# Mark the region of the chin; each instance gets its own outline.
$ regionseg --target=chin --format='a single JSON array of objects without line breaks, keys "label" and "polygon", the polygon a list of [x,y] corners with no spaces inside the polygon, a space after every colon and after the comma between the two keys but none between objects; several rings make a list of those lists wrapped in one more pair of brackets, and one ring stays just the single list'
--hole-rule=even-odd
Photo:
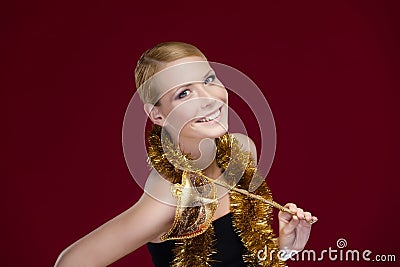
[{"label": "chin", "polygon": [[210,138],[212,139],[220,137],[226,133],[228,131],[221,126],[221,125],[217,125],[217,126],[210,128],[200,129],[196,127],[198,129],[194,129],[190,132],[194,139],[195,138],[203,139],[206,138]]}]

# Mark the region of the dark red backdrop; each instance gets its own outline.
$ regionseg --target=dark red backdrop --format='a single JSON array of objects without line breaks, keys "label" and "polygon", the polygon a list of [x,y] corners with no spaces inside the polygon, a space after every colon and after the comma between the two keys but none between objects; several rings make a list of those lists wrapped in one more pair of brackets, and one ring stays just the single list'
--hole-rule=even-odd
[{"label": "dark red backdrop", "polygon": [[[9,1],[1,10],[2,101],[6,106],[6,125],[3,129],[5,145],[2,155],[2,178],[1,211],[2,244],[0,266],[51,266],[65,247],[134,204],[142,192],[131,177],[122,154],[121,131],[125,110],[134,92],[133,69],[140,54],[158,42],[174,40],[195,44],[212,60],[230,65],[244,72],[257,83],[267,97],[276,120],[278,142],[275,160],[268,179],[276,199],[283,203],[292,201],[316,214],[320,220],[314,227],[307,248],[319,251],[331,247],[335,250],[337,238],[346,238],[349,249],[370,250],[375,254],[399,254],[398,213],[398,149],[399,29],[399,6],[396,1],[269,1],[260,5],[248,1],[235,3],[191,2],[190,8],[174,1],[159,3],[106,3]],[[111,266],[152,266],[146,248],[141,248]],[[369,266],[377,263],[328,261],[327,256],[324,262],[292,262],[289,266]],[[254,122],[249,121],[249,132],[259,145]]]}]

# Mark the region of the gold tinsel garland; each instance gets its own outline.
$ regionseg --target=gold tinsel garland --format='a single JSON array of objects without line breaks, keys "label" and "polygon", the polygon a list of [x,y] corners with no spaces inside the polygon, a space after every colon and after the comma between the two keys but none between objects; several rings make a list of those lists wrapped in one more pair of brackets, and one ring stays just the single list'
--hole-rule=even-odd
[{"label": "gold tinsel garland", "polygon": [[[272,207],[267,204],[250,197],[231,190],[229,193],[230,201],[230,210],[232,214],[232,223],[235,230],[241,239],[245,247],[243,258],[248,266],[285,266],[284,262],[279,260],[277,256],[278,248],[276,240],[271,226],[272,216]],[[243,151],[238,141],[228,133],[216,139],[217,151],[216,157],[217,163],[224,173],[224,176],[228,183],[239,188],[251,191],[267,199],[272,199],[271,193],[266,183],[259,174],[250,153]],[[203,233],[192,238],[188,238],[177,241],[173,252],[175,256],[171,266],[177,267],[190,266],[212,266],[212,254],[216,253],[214,246],[215,242],[213,226],[210,224],[209,228]],[[188,159],[188,155],[177,154],[169,153],[169,157],[164,153],[161,138],[161,134],[162,128],[155,124],[149,134],[148,140],[150,145],[148,150],[149,162],[156,170],[172,183],[177,184],[181,183],[183,171],[175,166],[182,166]],[[268,253],[275,252],[272,260],[269,256],[264,260],[259,260],[257,253],[265,248],[266,246]],[[255,184],[259,185],[255,191],[251,186]],[[238,174],[241,179],[237,181]]]}]

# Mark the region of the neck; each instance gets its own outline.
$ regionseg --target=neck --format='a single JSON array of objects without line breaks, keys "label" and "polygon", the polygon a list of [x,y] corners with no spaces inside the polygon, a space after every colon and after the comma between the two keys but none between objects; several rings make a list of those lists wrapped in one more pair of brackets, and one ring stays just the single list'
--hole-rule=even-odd
[{"label": "neck", "polygon": [[180,138],[179,142],[179,146],[182,152],[186,154],[190,154],[193,161],[192,160],[193,165],[202,170],[203,170],[204,174],[209,177],[215,179],[221,175],[221,171],[217,164],[216,159],[216,152],[217,152],[215,143],[214,139],[207,138],[207,139]]},{"label": "neck", "polygon": [[215,159],[214,160],[205,170],[204,168],[204,175],[213,179],[218,179],[221,175],[222,174],[221,170],[218,165]]}]

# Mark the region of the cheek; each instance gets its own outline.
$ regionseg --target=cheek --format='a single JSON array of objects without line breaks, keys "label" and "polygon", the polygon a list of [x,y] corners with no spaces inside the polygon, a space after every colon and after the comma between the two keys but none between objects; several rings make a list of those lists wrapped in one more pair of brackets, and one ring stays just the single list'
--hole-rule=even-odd
[{"label": "cheek", "polygon": [[227,103],[228,99],[228,91],[224,88],[220,88],[222,87],[217,86],[214,91],[214,96],[224,102]]},{"label": "cheek", "polygon": [[166,118],[166,123],[171,126],[173,126],[176,131],[179,129],[183,129],[187,124],[187,123],[195,118],[197,114],[197,106],[192,103],[190,104],[185,104],[174,107],[171,108]]},{"label": "cheek", "polygon": [[193,103],[184,104],[179,106],[175,108],[174,113],[174,115],[178,120],[183,121],[188,121],[193,119],[197,114],[197,108],[196,103],[192,102]]}]

